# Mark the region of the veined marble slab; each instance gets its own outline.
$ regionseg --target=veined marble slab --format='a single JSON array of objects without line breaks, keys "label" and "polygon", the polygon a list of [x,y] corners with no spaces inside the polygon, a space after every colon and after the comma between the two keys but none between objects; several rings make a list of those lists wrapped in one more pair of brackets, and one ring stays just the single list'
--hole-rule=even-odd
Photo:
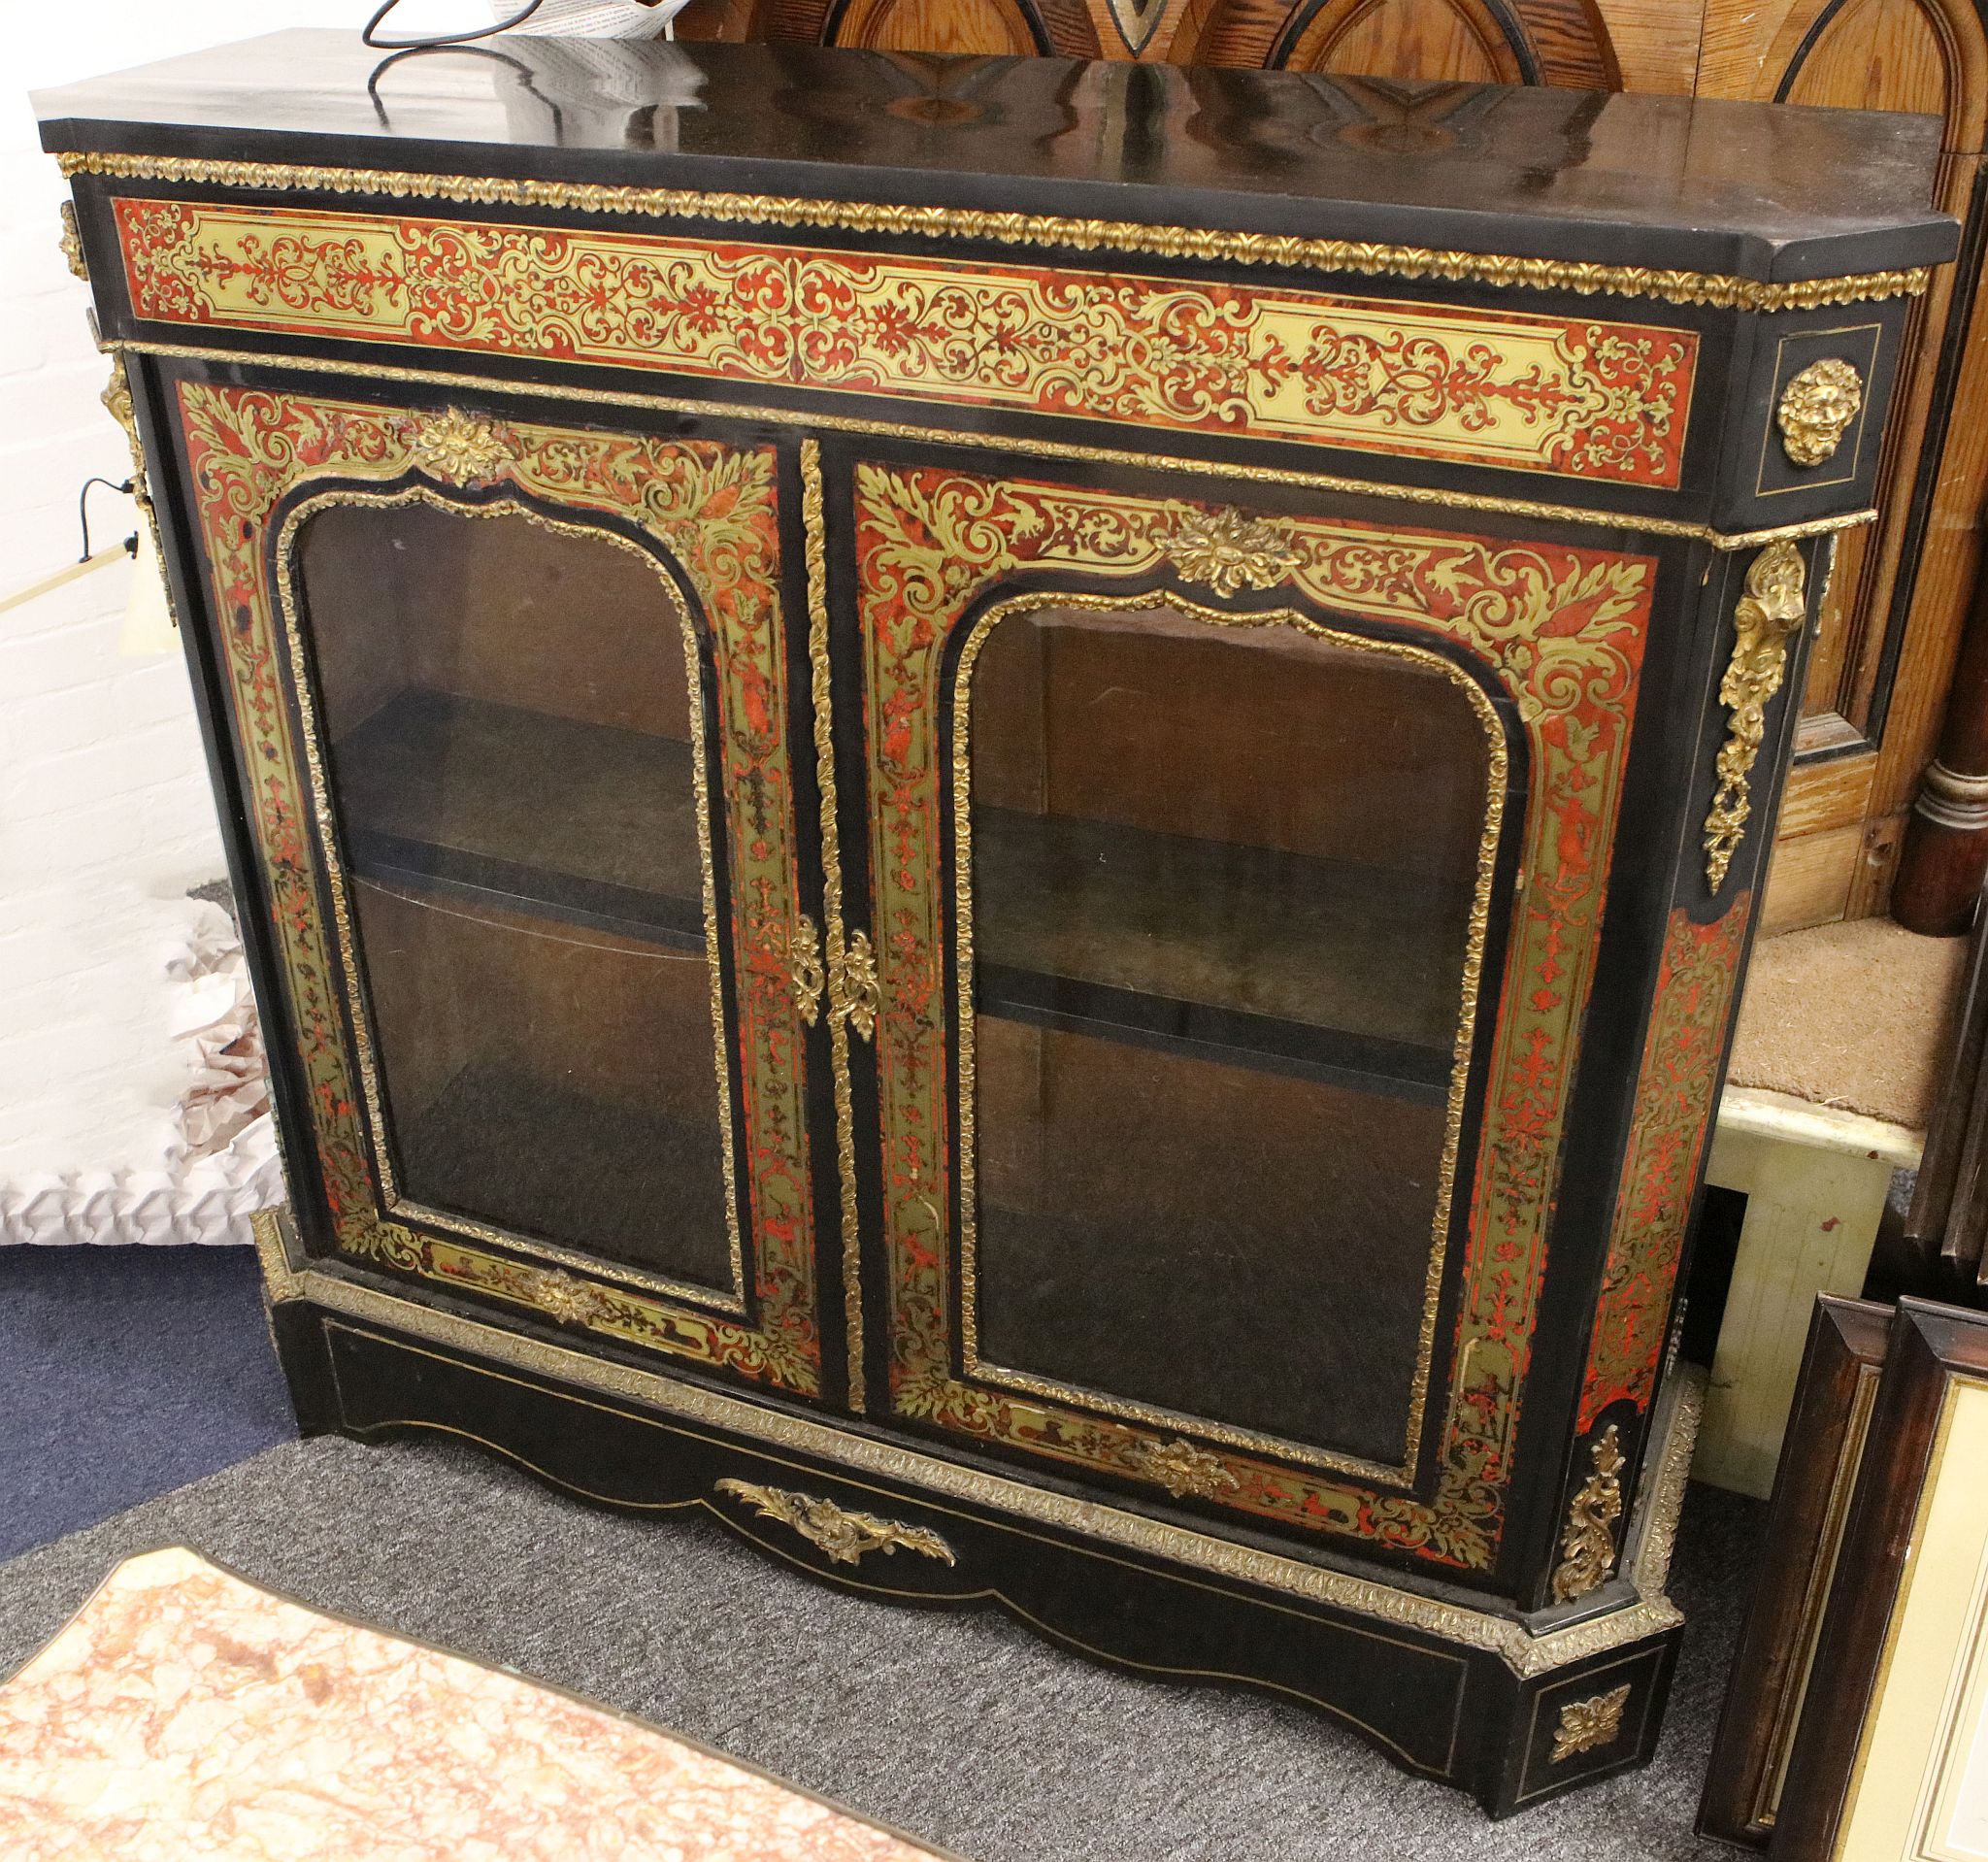
[{"label": "veined marble slab", "polygon": [[599,1857],[620,1862],[930,1862],[941,1853],[706,1748],[541,1684],[300,1606],[219,1569],[183,1547],[142,1554],[117,1567],[74,1620],[0,1692],[0,1855],[13,1862],[184,1862],[216,1856],[251,1862],[536,1862]]}]

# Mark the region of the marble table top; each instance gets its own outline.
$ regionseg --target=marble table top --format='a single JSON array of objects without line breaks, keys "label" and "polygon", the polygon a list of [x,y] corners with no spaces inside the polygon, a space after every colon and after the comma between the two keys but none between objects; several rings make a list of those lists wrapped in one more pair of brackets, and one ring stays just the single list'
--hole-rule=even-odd
[{"label": "marble table top", "polygon": [[309,1609],[261,1589],[181,1547],[139,1555],[119,1565],[73,1621],[0,1692],[0,1857],[17,1862],[187,1862],[213,1857],[257,1862],[533,1862],[598,1857],[619,1862],[931,1862],[938,1852],[711,1750],[544,1685]]}]

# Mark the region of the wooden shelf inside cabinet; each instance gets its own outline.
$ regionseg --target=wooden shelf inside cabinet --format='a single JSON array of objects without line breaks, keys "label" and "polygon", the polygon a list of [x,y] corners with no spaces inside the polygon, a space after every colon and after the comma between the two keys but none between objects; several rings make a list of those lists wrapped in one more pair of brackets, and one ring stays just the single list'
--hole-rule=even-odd
[{"label": "wooden shelf inside cabinet", "polygon": [[1193,838],[1069,816],[982,808],[974,813],[977,1010],[981,1013],[1141,1040],[1235,1064],[1357,1083],[1420,1100],[1446,1094],[1457,1024],[1467,899],[1453,883],[1259,847]]},{"label": "wooden shelf inside cabinet", "polygon": [[[542,1074],[472,1068],[457,1076],[431,1105],[421,1108],[399,1137],[415,1200],[443,1209],[485,1213],[508,1228],[551,1239],[575,1240],[606,1259],[672,1268],[721,1289],[730,1279],[722,1179],[711,1133],[692,1121],[669,1117],[644,1106],[612,1104],[564,1090]],[[658,1252],[658,1233],[669,1236],[671,1247]]]},{"label": "wooden shelf inside cabinet", "polygon": [[673,947],[702,949],[705,934],[689,743],[414,686],[398,694],[335,744],[347,855],[361,878],[465,895]]}]

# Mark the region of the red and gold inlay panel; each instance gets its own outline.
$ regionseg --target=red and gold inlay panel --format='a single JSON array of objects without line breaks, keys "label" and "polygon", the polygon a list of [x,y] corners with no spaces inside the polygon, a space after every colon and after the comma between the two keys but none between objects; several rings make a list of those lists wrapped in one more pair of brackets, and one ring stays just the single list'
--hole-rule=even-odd
[{"label": "red and gold inlay panel", "polygon": [[[821,1388],[803,1027],[786,955],[800,917],[785,681],[788,661],[779,597],[778,477],[772,449],[752,449],[182,382],[178,407],[249,809],[283,975],[327,1214],[344,1252],[528,1307],[582,1327],[812,1395]],[[329,793],[293,618],[282,598],[272,518],[315,486],[426,484],[456,491],[514,492],[567,514],[611,516],[641,531],[677,564],[697,595],[715,668],[717,800],[728,815],[730,927],[739,996],[732,1057],[745,1106],[746,1239],[755,1324],[716,1316],[636,1288],[580,1280],[390,1219],[367,1142],[363,1104],[370,1083],[341,1016],[340,984],[357,1002],[352,935],[331,829]],[[320,904],[319,874],[329,869],[335,911]],[[284,697],[297,690],[302,738]]]},{"label": "red and gold inlay panel", "polygon": [[1742,891],[1717,920],[1697,924],[1682,907],[1673,911],[1659,970],[1656,998],[1639,1077],[1630,1148],[1625,1164],[1582,1392],[1577,1430],[1584,1437],[1610,1405],[1626,1400],[1644,1411],[1654,1392],[1698,1171],[1713,1112],[1713,1094],[1750,914],[1751,894]]},{"label": "red and gold inlay panel", "polygon": [[134,314],[148,320],[635,368],[760,385],[890,395],[1138,426],[1291,441],[1660,488],[1680,483],[1698,337],[1674,327],[1270,287],[913,256],[799,249],[604,229],[557,229],[414,216],[123,197],[114,203]]},{"label": "red and gold inlay panel", "polygon": [[[1307,517],[1248,517],[1171,499],[925,468],[856,466],[856,551],[873,816],[870,860],[881,1005],[877,1031],[892,1406],[897,1413],[1060,1462],[1160,1484],[1187,1459],[1205,1499],[1301,1530],[1355,1536],[1453,1567],[1485,1569],[1496,1552],[1542,1281],[1579,1027],[1590,990],[1656,568],[1648,556]],[[1467,1198],[1456,1328],[1446,1344],[1448,1396],[1431,1491],[1417,1498],[1216,1442],[1183,1446],[1154,1427],[973,1381],[954,1373],[957,1244],[948,1214],[962,1134],[947,1097],[947,1046],[959,1039],[943,981],[957,912],[943,853],[943,827],[965,780],[941,754],[947,642],[992,588],[1020,573],[1055,600],[1057,574],[1173,580],[1220,591],[1225,565],[1209,543],[1217,534],[1242,538],[1266,570],[1252,584],[1452,648],[1511,702],[1524,732],[1529,769],[1521,842],[1526,882],[1510,905],[1506,965],[1478,1025],[1491,1056],[1476,1156],[1455,1160],[1459,1202]]]}]

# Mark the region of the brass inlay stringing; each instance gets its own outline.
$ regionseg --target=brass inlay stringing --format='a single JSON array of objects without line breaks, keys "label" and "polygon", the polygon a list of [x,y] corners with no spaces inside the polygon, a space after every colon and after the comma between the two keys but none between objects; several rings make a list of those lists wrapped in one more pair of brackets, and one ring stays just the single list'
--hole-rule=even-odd
[{"label": "brass inlay stringing", "polygon": [[[826,585],[826,542],[823,486],[819,442],[807,437],[801,447],[804,556],[809,611],[809,649],[823,877],[823,911],[832,949],[846,959],[832,704],[833,688]],[[859,1415],[866,1408],[865,1335],[852,1096],[847,1030],[851,1015],[831,1014],[829,1027],[841,1209],[846,1381],[846,1403]]]},{"label": "brass inlay stringing", "polygon": [[1184,579],[1212,588],[1217,594],[1232,595],[1245,588],[1273,588],[1298,567],[1301,559],[1284,529],[1270,520],[1248,517],[1231,509],[1206,513],[1192,512],[1183,515],[1164,548],[1170,562]]},{"label": "brass inlay stringing", "polygon": [[1801,626],[1806,614],[1804,557],[1791,541],[1777,541],[1763,549],[1746,571],[1745,592],[1736,607],[1736,638],[1732,655],[1719,688],[1720,703],[1731,713],[1727,736],[1715,761],[1718,783],[1704,827],[1706,884],[1714,893],[1723,882],[1751,813],[1750,775],[1765,739],[1765,709],[1783,683],[1789,640]]},{"label": "brass inlay stringing", "polygon": [[1402,245],[980,210],[559,182],[87,150],[59,153],[62,174],[159,180],[259,190],[443,199],[482,206],[522,206],[583,213],[710,220],[739,224],[826,228],[901,238],[966,239],[1008,245],[1149,253],[1174,258],[1378,276],[1468,282],[1503,287],[1656,298],[1666,302],[1750,311],[1800,309],[1926,292],[1932,275],[1928,266],[1778,283],[1735,276],[1419,248]]},{"label": "brass inlay stringing", "polygon": [[1788,382],[1777,404],[1776,418],[1786,455],[1796,466],[1812,467],[1832,457],[1863,404],[1863,382],[1856,368],[1846,360],[1827,357],[1803,369]]},{"label": "brass inlay stringing", "polygon": [[[691,759],[713,1055],[716,1113],[732,1282],[727,1289],[693,1284],[627,1263],[608,1264],[580,1250],[417,1202],[405,1194],[398,1180],[385,1092],[369,1007],[361,982],[348,875],[339,847],[313,682],[300,676],[293,681],[308,789],[331,898],[333,935],[351,1020],[363,1108],[373,1144],[382,1200],[388,1212],[570,1266],[612,1272],[616,1279],[670,1297],[742,1313],[746,1311],[746,1275],[732,1113],[730,1043],[725,1030],[717,887],[709,817],[711,808],[703,707],[690,702]],[[470,519],[516,517],[552,534],[611,545],[634,556],[653,575],[679,634],[689,693],[701,690],[702,671],[694,623],[675,582],[650,551],[602,525],[553,519],[514,499],[468,505],[419,485],[397,491],[329,490],[305,497],[285,516],[276,544],[276,609],[292,667],[309,665],[297,590],[300,537],[306,520],[327,508],[388,510],[418,504]],[[467,488],[500,475],[516,454],[493,424],[451,409],[436,416],[409,414],[410,452],[430,477]],[[605,1294],[584,1309],[562,1310],[553,1279],[529,1268],[506,1266],[506,1294],[545,1309],[563,1323],[587,1322],[611,1313],[614,1302]]]},{"label": "brass inlay stringing", "polygon": [[61,224],[60,249],[68,268],[74,277],[86,283],[90,281],[81,237],[74,202],[64,198],[59,207]]},{"label": "brass inlay stringing", "polygon": [[797,1010],[807,1025],[813,1027],[818,1019],[820,998],[826,983],[819,931],[812,918],[803,914],[797,914],[796,927],[788,942],[787,953],[790,979],[794,987]]},{"label": "brass inlay stringing", "polygon": [[[1320,622],[1293,609],[1231,614],[1166,591],[1123,595],[1071,594],[1011,596],[977,617],[961,648],[953,677],[952,817],[956,853],[953,885],[957,991],[960,1305],[964,1365],[969,1378],[1159,1426],[1185,1427],[1229,1446],[1372,1479],[1405,1480],[1419,1453],[1432,1374],[1480,987],[1492,908],[1496,860],[1510,780],[1510,756],[1496,709],[1480,685],[1449,657],[1428,647],[1381,640]],[[1345,649],[1408,662],[1449,680],[1472,706],[1485,741],[1485,811],[1478,845],[1445,1107],[1444,1134],[1402,1460],[1392,1466],[1079,1386],[983,1360],[978,1340],[977,1137],[972,784],[972,680],[992,629],[1010,617],[1046,609],[1120,614],[1157,608],[1223,629],[1285,628]]]},{"label": "brass inlay stringing", "polygon": [[928,1528],[892,1521],[864,1512],[845,1510],[828,1498],[725,1477],[716,1482],[717,1490],[740,1498],[763,1515],[788,1526],[823,1552],[832,1563],[855,1565],[872,1552],[893,1553],[899,1546],[952,1567],[957,1562],[950,1546],[942,1536]]},{"label": "brass inlay stringing", "polygon": [[1618,1734],[1633,1684],[1625,1682],[1603,1694],[1567,1704],[1562,1707],[1549,1754],[1549,1763],[1558,1764],[1577,1754],[1608,1744]]},{"label": "brass inlay stringing", "polygon": [[1562,1540],[1563,1557],[1552,1578],[1552,1595],[1557,1603],[1573,1602],[1592,1592],[1606,1581],[1615,1556],[1614,1525],[1624,1510],[1619,1476],[1627,1461],[1620,1450],[1617,1426],[1611,1422],[1595,1442],[1591,1450],[1593,1473],[1574,1496]]},{"label": "brass inlay stringing", "polygon": [[[1462,490],[1371,481],[1341,475],[1216,461],[1009,435],[1000,440],[1001,450],[1042,457],[1127,465],[1162,471],[1290,486],[1453,511],[1470,510],[1703,542],[1722,552],[1749,549],[1779,539],[1804,539],[1869,525],[1878,515],[1873,508],[1745,532],[1727,532],[1687,520]],[[658,394],[638,388],[605,389],[507,380],[506,394],[684,414],[957,446],[974,442],[973,434],[842,415]],[[169,357],[233,366],[246,361],[370,381],[399,381],[439,388],[488,391],[490,380],[443,370],[281,354],[248,348],[226,349],[129,340],[105,346],[114,352]]]},{"label": "brass inlay stringing", "polygon": [[1667,1448],[1644,1510],[1651,1523],[1632,1556],[1637,1603],[1537,1637],[1516,1621],[1071,1494],[994,1475],[890,1442],[853,1433],[812,1415],[788,1413],[571,1347],[525,1337],[296,1259],[286,1210],[258,1211],[251,1220],[272,1299],[310,1301],[315,1308],[623,1401],[646,1405],[681,1423],[735,1432],[777,1447],[836,1461],[859,1476],[918,1486],[944,1502],[963,1502],[1084,1537],[1112,1551],[1164,1557],[1209,1578],[1257,1584],[1293,1598],[1493,1653],[1521,1679],[1543,1675],[1679,1626],[1683,1617],[1664,1590],[1702,1400],[1702,1384],[1691,1378],[1676,1385]]}]

